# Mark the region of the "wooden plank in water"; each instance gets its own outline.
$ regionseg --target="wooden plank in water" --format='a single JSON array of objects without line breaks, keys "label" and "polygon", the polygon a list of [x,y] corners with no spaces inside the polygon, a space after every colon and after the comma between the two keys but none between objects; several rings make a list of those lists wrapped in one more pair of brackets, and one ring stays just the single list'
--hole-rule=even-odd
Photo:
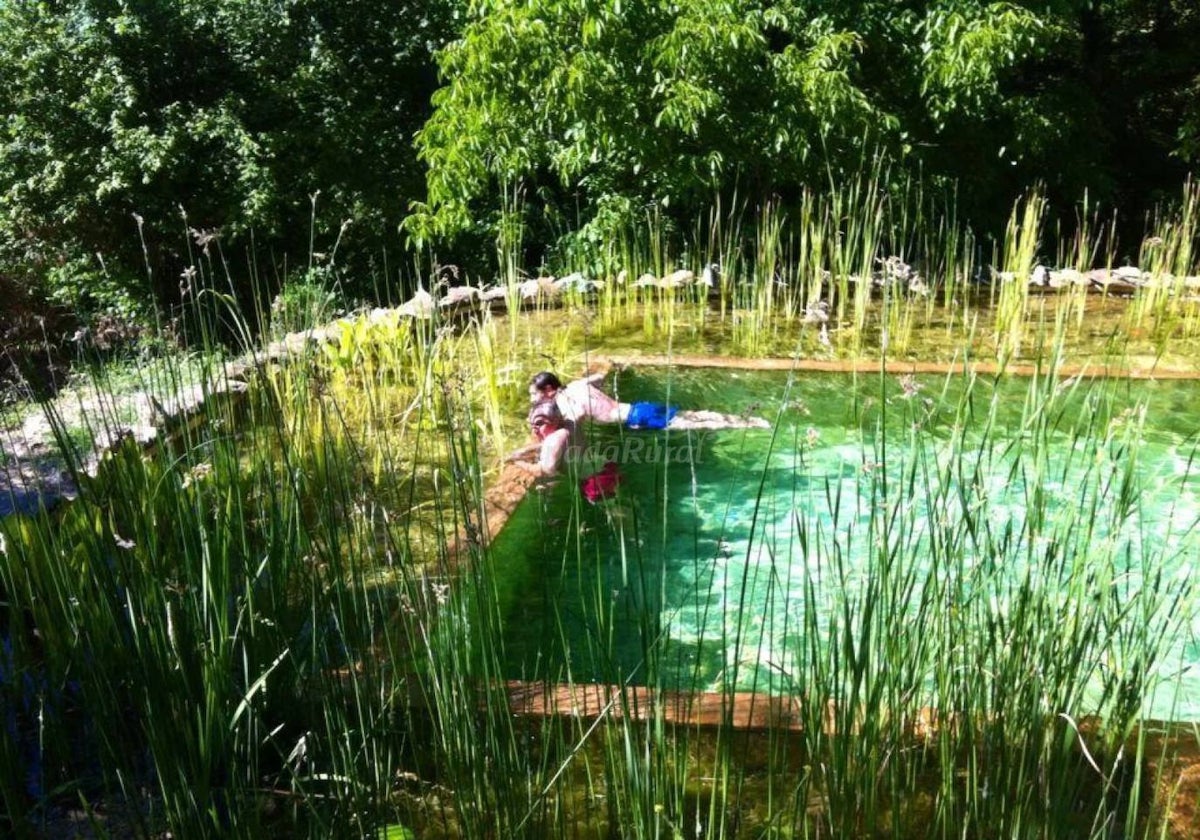
[{"label": "wooden plank in water", "polygon": [[509,706],[514,714],[532,716],[558,716],[592,720],[601,718],[644,720],[659,715],[668,723],[701,727],[730,726],[738,730],[801,730],[802,711],[796,698],[772,696],[753,692],[726,693],[662,691],[645,687],[594,684],[580,685],[511,681],[506,684]]}]

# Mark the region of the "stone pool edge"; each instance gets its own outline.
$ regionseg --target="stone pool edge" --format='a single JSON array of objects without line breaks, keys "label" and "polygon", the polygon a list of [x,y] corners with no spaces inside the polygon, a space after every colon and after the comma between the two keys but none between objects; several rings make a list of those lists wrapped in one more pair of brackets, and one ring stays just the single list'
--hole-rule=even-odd
[{"label": "stone pool edge", "polygon": [[593,357],[592,367],[603,365],[603,369],[640,366],[730,369],[735,370],[850,373],[884,373],[895,375],[918,373],[947,375],[969,372],[985,375],[1029,376],[1052,373],[1059,377],[1085,376],[1108,378],[1183,380],[1200,380],[1200,370],[1195,371],[1166,367],[1143,367],[1112,364],[1064,364],[1054,367],[1024,363],[1000,363],[980,361],[960,362],[921,362],[909,360],[845,360],[771,357],[754,359],[714,356],[624,353]]}]

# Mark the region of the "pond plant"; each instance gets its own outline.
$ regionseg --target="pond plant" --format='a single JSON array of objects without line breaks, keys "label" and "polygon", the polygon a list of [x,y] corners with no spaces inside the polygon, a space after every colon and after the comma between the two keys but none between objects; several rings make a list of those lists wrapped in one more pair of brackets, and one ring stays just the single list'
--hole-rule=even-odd
[{"label": "pond plant", "polygon": [[[519,225],[497,243],[508,315],[474,305],[463,314],[377,312],[340,320],[282,360],[248,339],[251,387],[243,399],[211,399],[204,413],[146,449],[129,440],[110,448],[91,471],[62,416],[49,407],[80,496],[57,509],[0,520],[0,707],[0,831],[19,838],[79,831],[146,837],[576,837],[669,838],[1162,837],[1168,826],[1158,769],[1180,748],[1144,719],[1144,699],[1162,683],[1166,651],[1197,628],[1191,578],[1161,571],[1195,560],[1195,522],[1153,539],[1140,508],[1141,407],[1115,408],[1112,383],[1062,373],[1089,335],[1074,302],[1031,295],[1043,214],[1038,195],[1019,204],[988,285],[979,286],[976,247],[915,195],[895,202],[866,185],[825,199],[809,196],[795,220],[766,204],[748,224],[739,211],[714,214],[689,242],[676,241],[650,216],[609,248],[594,293],[521,300]],[[796,710],[795,726],[747,733],[732,726],[735,688],[727,684],[728,718],[711,729],[679,721],[640,688],[688,692],[673,681],[660,621],[646,614],[634,623],[641,656],[634,668],[603,671],[609,699],[593,717],[514,715],[505,647],[504,579],[497,574],[485,504],[506,452],[521,440],[528,374],[543,367],[578,368],[596,353],[634,343],[661,349],[856,360],[874,419],[855,493],[816,484],[790,491],[796,545],[810,561],[794,580],[770,582],[769,598],[798,598],[782,698]],[[1097,368],[1168,359],[1196,335],[1197,307],[1181,293],[1194,262],[1196,187],[1188,186],[1184,210],[1147,247],[1150,283],[1101,338]],[[970,374],[954,399],[911,400],[886,363],[926,353],[943,362],[995,361],[994,373]],[[666,521],[637,516],[596,521],[617,530],[630,576],[647,574],[642,545],[665,541]],[[783,415],[804,381],[801,374],[778,396],[771,449],[803,474],[813,441]],[[1000,463],[1029,489],[1019,512],[999,507],[975,478],[984,464]],[[1021,362],[1032,366],[1015,425],[987,384]],[[765,472],[747,471],[731,489],[757,510],[767,504]],[[1064,446],[1074,467],[1065,498],[1045,491],[1066,481],[1050,449]],[[817,610],[817,578],[834,585],[835,608]],[[846,557],[863,545],[866,574],[848,575]],[[206,354],[214,393],[230,369]],[[761,640],[737,626],[737,648],[752,652]],[[597,582],[592,601],[602,615],[612,594]],[[591,679],[548,671],[543,676],[578,687]],[[1195,484],[1190,455],[1178,485]],[[586,515],[576,495],[567,522]],[[1083,262],[1086,238],[1065,263]],[[605,634],[590,641],[604,662]]]}]

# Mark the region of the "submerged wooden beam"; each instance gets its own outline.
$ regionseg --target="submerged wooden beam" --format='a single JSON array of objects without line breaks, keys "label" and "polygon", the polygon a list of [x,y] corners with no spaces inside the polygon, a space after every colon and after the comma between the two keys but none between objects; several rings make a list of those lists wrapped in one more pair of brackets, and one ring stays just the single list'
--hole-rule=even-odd
[{"label": "submerged wooden beam", "polygon": [[659,719],[672,724],[710,728],[725,726],[740,730],[802,730],[803,712],[797,698],[772,696],[753,692],[735,692],[725,693],[669,691],[637,686],[623,686],[607,684],[587,684],[577,685],[541,682],[509,681],[505,687],[512,714],[539,717],[568,717],[591,721],[604,717],[616,720],[636,720]]}]

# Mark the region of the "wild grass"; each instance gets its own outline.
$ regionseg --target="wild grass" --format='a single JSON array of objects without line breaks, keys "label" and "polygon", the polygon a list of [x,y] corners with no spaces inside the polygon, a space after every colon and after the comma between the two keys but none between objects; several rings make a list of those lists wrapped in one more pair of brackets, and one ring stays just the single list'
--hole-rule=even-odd
[{"label": "wild grass", "polygon": [[[897,184],[881,161],[859,179],[804,192],[785,208],[776,201],[717,203],[683,235],[652,209],[617,232],[599,267],[573,263],[569,252],[547,268],[554,274],[600,271],[606,286],[593,298],[597,336],[624,334],[636,322],[648,343],[683,339],[741,355],[788,355],[800,347],[804,355],[847,358],[887,351],[891,356],[927,359],[942,346],[956,352],[969,339],[973,356],[1015,363],[1033,362],[1037,352],[1026,347],[1023,323],[1043,317],[1057,319],[1057,308],[1068,307],[1072,322],[1066,338],[1069,347],[1089,343],[1097,327],[1086,318],[1089,303],[1118,292],[1133,299],[1111,327],[1131,356],[1167,357],[1177,343],[1193,344],[1200,315],[1195,184],[1187,183],[1178,199],[1150,219],[1137,253],[1143,275],[1133,287],[1088,275],[1115,270],[1117,248],[1117,219],[1084,201],[1074,211],[1078,221],[1069,240],[1048,229],[1047,218],[1072,213],[1070,208],[1049,208],[1045,196],[1035,190],[1014,204],[1005,237],[988,251],[956,212],[954,198],[911,177]],[[636,280],[688,269],[698,278],[707,270],[717,279],[712,289],[633,287]],[[942,328],[950,341],[913,343],[913,336]]]},{"label": "wild grass", "polygon": [[[926,196],[888,197],[876,182],[831,200],[809,194],[794,219],[769,206],[748,226],[738,211],[714,214],[689,248],[673,242],[651,214],[612,252],[633,281],[644,269],[660,276],[698,256],[722,268],[714,289],[631,289],[612,280],[593,303],[596,316],[553,331],[542,310],[501,321],[484,312],[460,324],[379,314],[339,322],[330,341],[284,363],[247,344],[262,364],[245,401],[213,400],[198,421],[147,451],[126,441],[89,473],[65,414],[47,406],[81,496],[58,511],[0,521],[1,708],[0,781],[3,832],[18,837],[50,836],[73,807],[104,829],[117,810],[139,836],[258,836],[608,837],[1159,837],[1153,802],[1144,801],[1144,705],[1179,637],[1195,622],[1193,583],[1169,571],[1194,554],[1195,522],[1174,520],[1170,534],[1143,504],[1153,486],[1139,468],[1147,418],[1118,388],[1057,376],[1081,320],[1068,306],[1037,315],[1017,287],[985,304],[965,286],[977,263],[972,240],[929,210]],[[640,338],[663,346],[717,329],[744,353],[874,353],[911,353],[919,327],[932,326],[952,357],[1037,358],[1039,374],[1015,392],[1005,378],[919,384],[876,374],[841,390],[847,428],[859,431],[851,476],[815,473],[823,443],[791,409],[815,384],[798,377],[762,399],[776,409],[769,447],[727,438],[722,456],[737,464],[713,502],[693,464],[658,464],[646,495],[625,508],[591,508],[573,491],[575,475],[530,501],[534,530],[508,555],[486,540],[483,497],[503,453],[519,440],[528,374],[546,366],[567,373],[632,316]],[[570,580],[578,602],[554,602],[529,677],[619,687],[599,721],[514,718],[504,683],[514,675],[514,595],[558,575]],[[632,712],[634,685],[691,690],[769,689],[792,699],[801,727],[750,736],[725,725],[710,733],[669,721],[665,704]],[[1041,216],[1036,198],[1016,211],[1005,269],[1032,271]],[[725,650],[714,673],[672,635],[687,611],[715,618],[691,644]],[[932,291],[878,272],[889,256],[912,264],[942,244],[921,269]],[[507,288],[517,282],[521,233],[517,223],[497,244]],[[682,605],[665,573],[664,548],[691,545],[671,561],[697,578]],[[213,305],[190,323],[202,338],[228,331],[229,312]],[[738,506],[752,526],[735,541],[734,515],[709,531],[698,518]],[[208,355],[201,387],[214,392],[225,369]],[[721,568],[734,577],[720,597],[701,588]],[[192,377],[170,366],[161,379],[177,390]],[[1174,485],[1194,483],[1190,452]],[[124,422],[98,407],[95,428]],[[989,305],[1004,317],[979,326]]]},{"label": "wild grass", "polygon": [[[753,783],[744,776],[749,758],[729,732],[719,735],[716,765],[681,780],[679,732],[644,749],[630,748],[628,727],[617,724],[599,764],[625,763],[628,775],[604,795],[636,802],[662,773],[651,834],[700,820],[702,836],[750,836],[785,824],[798,836],[1154,836],[1135,778],[1142,768],[1131,742],[1168,645],[1191,625],[1195,592],[1179,559],[1193,550],[1151,533],[1137,502],[1147,488],[1137,468],[1144,416],[1125,410],[1114,386],[1063,383],[1051,370],[1030,382],[1016,410],[1003,402],[1000,387],[973,383],[929,402],[895,390],[886,377],[864,388],[862,472],[856,480],[795,481],[780,499],[765,489],[780,460],[795,465],[795,475],[817,475],[815,442],[783,420],[768,457],[738,484],[740,515],[694,532],[695,560],[678,557],[681,509],[712,508],[712,493],[662,501],[671,511],[656,520],[649,500],[633,505],[636,539],[619,518],[604,549],[597,557],[568,537],[528,562],[585,569],[545,596],[565,615],[544,635],[569,637],[562,671],[538,672],[540,678],[578,679],[580,668],[599,668],[598,681],[621,685],[632,662],[601,658],[585,667],[582,638],[608,638],[612,599],[633,599],[657,619],[625,626],[623,650],[644,650],[634,663],[644,684],[674,686],[672,627],[687,603],[710,604],[710,619],[682,636],[727,652],[723,669],[682,677],[683,686],[723,692],[770,685],[792,697],[803,719],[802,733],[770,745],[780,762],[799,761],[781,791],[765,792],[780,808],[752,829],[745,824]],[[690,564],[696,565],[696,598],[658,591]],[[590,521],[576,501],[544,516]],[[735,541],[734,556],[704,553],[714,539]],[[653,714],[636,731],[665,731],[664,719]],[[709,578],[723,567],[729,588],[708,590]],[[696,814],[696,790],[703,790],[708,809]],[[1022,397],[1020,388],[1006,387],[1005,398]],[[785,400],[805,393],[799,382]],[[654,547],[669,542],[675,554]]]}]

